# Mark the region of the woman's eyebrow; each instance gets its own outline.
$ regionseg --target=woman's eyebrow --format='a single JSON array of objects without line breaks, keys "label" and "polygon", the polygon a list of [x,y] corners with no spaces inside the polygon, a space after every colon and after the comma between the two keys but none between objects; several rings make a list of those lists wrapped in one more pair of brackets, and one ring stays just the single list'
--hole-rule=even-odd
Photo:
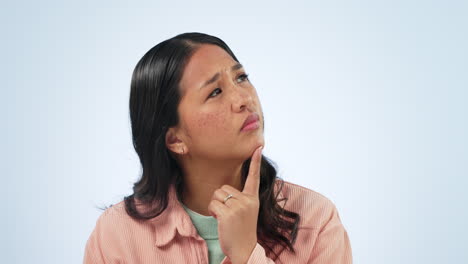
[{"label": "woman's eyebrow", "polygon": [[[220,74],[218,71],[213,77],[208,80],[201,86],[200,86],[199,90],[200,90],[204,87],[214,82],[219,78]],[[239,69],[243,68],[243,65],[239,63],[238,63],[231,67],[231,71],[235,71]]]}]

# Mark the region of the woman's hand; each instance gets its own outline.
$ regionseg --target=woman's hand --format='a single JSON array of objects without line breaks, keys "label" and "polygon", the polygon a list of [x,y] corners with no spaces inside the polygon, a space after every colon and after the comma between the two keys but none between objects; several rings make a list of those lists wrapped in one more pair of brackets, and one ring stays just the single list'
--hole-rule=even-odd
[{"label": "woman's hand", "polygon": [[[221,248],[225,255],[230,259],[233,264],[242,263],[246,263],[257,242],[257,222],[260,202],[259,201],[260,170],[261,164],[261,154],[263,145],[254,151],[249,168],[249,172],[242,192],[229,185],[224,185],[213,193],[208,209],[212,216],[216,218],[218,222],[218,234]],[[234,196],[223,203],[224,200],[230,193]]]}]

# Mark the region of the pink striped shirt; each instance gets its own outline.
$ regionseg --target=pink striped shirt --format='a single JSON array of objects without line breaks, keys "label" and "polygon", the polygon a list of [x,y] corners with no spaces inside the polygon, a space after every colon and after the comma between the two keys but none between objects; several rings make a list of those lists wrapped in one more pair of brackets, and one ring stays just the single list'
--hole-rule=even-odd
[{"label": "pink striped shirt", "polygon": [[[183,208],[177,198],[174,187],[170,187],[168,207],[158,216],[148,221],[136,221],[126,214],[123,201],[107,209],[101,214],[86,244],[84,258],[84,263],[119,263],[134,264],[159,263],[197,263],[208,264],[208,249],[205,241],[198,234],[188,214]],[[279,202],[279,205],[290,211],[300,214],[301,218],[298,229],[296,240],[294,244],[295,254],[288,250],[280,251],[278,259],[274,261],[266,256],[264,249],[258,242],[252,252],[247,263],[310,263],[314,264],[323,263],[335,264],[344,263],[352,263],[352,254],[350,242],[347,232],[342,224],[336,207],[329,199],[317,192],[284,180],[284,186],[278,198],[287,197],[287,201]],[[228,257],[225,257],[221,263],[226,264],[231,263]]]}]

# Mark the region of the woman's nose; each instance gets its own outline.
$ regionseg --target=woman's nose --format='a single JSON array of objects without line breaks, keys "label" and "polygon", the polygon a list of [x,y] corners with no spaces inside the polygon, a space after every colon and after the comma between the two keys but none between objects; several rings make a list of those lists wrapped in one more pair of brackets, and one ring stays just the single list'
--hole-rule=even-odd
[{"label": "woman's nose", "polygon": [[253,101],[252,95],[249,89],[248,88],[233,84],[232,95],[232,105],[233,111],[241,111],[245,108],[247,107],[251,107],[251,105]]}]

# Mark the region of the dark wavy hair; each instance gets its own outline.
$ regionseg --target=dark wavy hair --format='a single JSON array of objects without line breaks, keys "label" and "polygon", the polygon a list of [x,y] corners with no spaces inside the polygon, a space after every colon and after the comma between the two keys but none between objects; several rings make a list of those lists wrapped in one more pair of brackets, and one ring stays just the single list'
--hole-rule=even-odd
[{"label": "dark wavy hair", "polygon": [[[196,49],[203,44],[211,44],[219,46],[232,56],[235,61],[239,62],[236,57],[226,43],[217,37],[201,33],[192,32],[178,35],[162,42],[150,49],[140,60],[135,67],[131,82],[131,90],[129,102],[132,134],[134,147],[139,157],[142,168],[142,175],[134,185],[132,194],[124,198],[127,214],[137,220],[146,220],[156,217],[166,209],[168,204],[168,192],[171,184],[175,184],[179,200],[184,187],[183,183],[182,170],[166,146],[165,137],[168,128],[178,124],[179,118],[177,109],[181,98],[179,85],[185,65]],[[274,251],[273,247],[279,244],[295,253],[293,246],[296,239],[300,218],[299,214],[286,210],[278,205],[278,195],[281,191],[284,183],[277,175],[274,163],[262,155],[260,174],[261,178],[259,190],[259,197],[260,203],[257,227],[257,235],[258,241],[266,250],[266,254],[276,260],[279,254]],[[158,204],[154,209],[143,214],[136,209],[135,199],[144,204]],[[251,157],[243,163],[241,171],[243,184],[247,178]],[[274,193],[275,182],[281,183],[277,193]]]}]

